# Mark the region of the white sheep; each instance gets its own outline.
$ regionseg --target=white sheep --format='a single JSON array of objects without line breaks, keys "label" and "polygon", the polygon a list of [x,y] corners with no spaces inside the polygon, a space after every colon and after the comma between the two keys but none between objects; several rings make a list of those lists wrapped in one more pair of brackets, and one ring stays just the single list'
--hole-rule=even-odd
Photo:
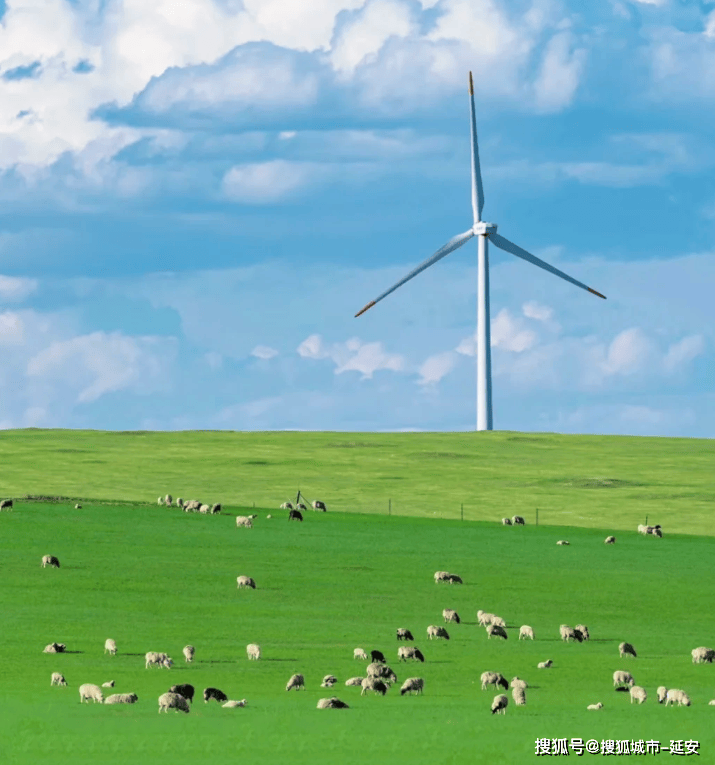
[{"label": "white sheep", "polygon": [[169,709],[173,709],[188,713],[190,712],[189,702],[180,694],[171,692],[168,692],[161,695],[158,700],[160,714],[162,710],[167,713]]},{"label": "white sheep", "polygon": [[604,544],[615,544],[616,540],[615,536],[608,536],[605,540]]},{"label": "white sheep", "polygon": [[259,644],[250,643],[246,647],[247,656],[249,660],[259,660],[261,657],[261,650]]},{"label": "white sheep", "polygon": [[587,710],[598,710],[604,707],[603,703],[599,702],[598,703],[589,705],[587,706]]},{"label": "white sheep", "polygon": [[561,639],[566,642],[570,640],[574,641],[577,639],[575,631],[571,626],[561,624],[559,630]]},{"label": "white sheep", "polygon": [[42,559],[41,566],[42,568],[49,566],[57,568],[60,568],[60,563],[57,557],[50,555],[45,555]]},{"label": "white sheep", "polygon": [[185,512],[196,512],[200,507],[202,503],[198,500],[190,500],[185,503],[183,508]]},{"label": "white sheep", "polygon": [[444,627],[439,626],[435,625],[429,625],[427,631],[428,639],[436,638],[437,639],[442,638],[448,640],[450,639],[449,635]]},{"label": "white sheep", "polygon": [[368,660],[368,657],[364,649],[358,647],[354,649],[353,656],[354,654],[354,659],[367,660]]},{"label": "white sheep", "polygon": [[628,671],[615,671],[613,674],[613,683],[614,687],[616,687],[624,685],[628,685],[632,687],[635,683],[633,676]]},{"label": "white sheep", "polygon": [[640,705],[645,702],[647,698],[647,693],[645,689],[640,686],[634,685],[630,687],[629,692],[631,699],[632,704],[636,699]]},{"label": "white sheep", "polygon": [[410,646],[403,646],[398,649],[398,659],[401,661],[406,661],[409,659],[416,660],[424,662],[424,657],[420,650],[416,647]]},{"label": "white sheep", "polygon": [[566,546],[570,545],[570,542],[566,540],[560,540],[555,544],[558,546]]},{"label": "white sheep", "polygon": [[484,627],[488,626],[492,623],[492,619],[495,618],[494,614],[484,611],[480,609],[477,613],[477,617],[479,625]]},{"label": "white sheep", "polygon": [[237,588],[249,588],[256,589],[256,584],[254,579],[247,576],[242,575],[237,577]]},{"label": "white sheep", "polygon": [[667,688],[664,686],[659,686],[656,691],[658,703],[661,704],[666,700],[667,692]]},{"label": "white sheep", "polygon": [[508,683],[501,673],[486,671],[480,675],[481,690],[486,690],[488,685],[494,685],[495,687],[502,687],[504,690],[508,689]]},{"label": "white sheep", "polygon": [[361,695],[366,695],[367,690],[371,690],[384,696],[387,692],[389,686],[381,679],[373,676],[369,676],[362,679],[361,686],[362,686]]},{"label": "white sheep", "polygon": [[266,517],[266,519],[272,519],[272,514],[267,514]]},{"label": "white sheep", "polygon": [[53,672],[51,676],[51,686],[55,685],[60,686],[67,686],[66,680],[62,674],[58,672]]},{"label": "white sheep", "polygon": [[159,497],[157,500],[157,504],[160,506],[162,506],[164,503],[164,501],[162,497]]},{"label": "white sheep", "polygon": [[544,668],[551,668],[553,664],[553,660],[549,660],[542,662],[541,662],[537,664],[537,668],[541,669]]},{"label": "white sheep", "polygon": [[195,653],[195,647],[192,645],[186,645],[183,649],[183,654],[187,663],[191,663],[193,661]]},{"label": "white sheep", "polygon": [[525,520],[522,516],[516,515],[512,517],[512,521],[513,525],[526,525]]},{"label": "white sheep", "polygon": [[323,679],[322,684],[321,682],[321,687],[328,688],[332,687],[334,685],[338,682],[337,678],[333,675],[326,675]]},{"label": "white sheep", "polygon": [[90,699],[94,702],[104,703],[104,697],[101,688],[94,684],[84,684],[79,687],[80,701],[82,704],[85,700],[89,701]]},{"label": "white sheep", "polygon": [[424,678],[408,678],[403,683],[400,690],[400,695],[402,696],[408,693],[422,694],[424,687]]},{"label": "white sheep", "polygon": [[300,690],[302,687],[305,691],[305,684],[304,677],[301,673],[296,673],[291,676],[286,686],[286,691],[293,689]]},{"label": "white sheep", "polygon": [[519,641],[521,638],[534,640],[534,632],[532,627],[528,625],[521,625],[519,633]]},{"label": "white sheep", "polygon": [[456,610],[450,609],[444,609],[442,613],[445,623],[453,622],[459,624],[461,621],[459,616]]},{"label": "white sheep", "polygon": [[434,579],[435,583],[442,581],[448,581],[449,577],[449,572],[443,571],[437,571],[434,575]]},{"label": "white sheep", "polygon": [[396,640],[408,640],[412,641],[414,639],[410,630],[406,628],[397,628],[396,633]]},{"label": "white sheep", "polygon": [[112,688],[115,686],[115,682],[116,681],[113,680],[102,683],[102,687],[105,688]]},{"label": "white sheep", "polygon": [[207,504],[201,504],[199,508],[199,513],[202,514],[209,514],[210,510],[210,506]]},{"label": "white sheep", "polygon": [[493,636],[502,638],[506,640],[508,637],[506,630],[502,626],[495,624],[490,624],[486,629],[487,634],[489,639]]},{"label": "white sheep", "polygon": [[673,702],[677,702],[679,706],[690,706],[691,702],[689,696],[681,689],[670,689],[667,691],[665,705],[667,706]]},{"label": "white sheep", "polygon": [[702,662],[712,663],[715,658],[715,650],[705,647],[697,647],[691,651],[692,661],[694,663],[704,663]]},{"label": "white sheep", "polygon": [[147,652],[145,656],[145,668],[149,668],[151,666],[157,666],[169,669],[173,665],[173,661],[166,653],[160,652]]},{"label": "white sheep", "polygon": [[373,662],[367,666],[366,671],[367,676],[385,680],[390,683],[397,682],[397,677],[393,670],[388,665],[377,662]]},{"label": "white sheep", "polygon": [[709,705],[715,706],[715,699],[713,699],[709,701],[708,704]]},{"label": "white sheep", "polygon": [[495,696],[491,706],[491,710],[492,714],[505,714],[508,703],[508,696],[501,694],[496,696]]},{"label": "white sheep", "polygon": [[288,510],[294,509],[292,503],[290,502],[285,502],[281,504],[279,509],[290,509]]},{"label": "white sheep", "polygon": [[525,691],[528,686],[527,682],[521,679],[516,675],[511,681],[511,688],[519,687],[523,688]]},{"label": "white sheep", "polygon": [[619,643],[619,653],[621,658],[627,655],[634,657],[638,657],[634,647],[630,643],[624,642]]},{"label": "white sheep", "polygon": [[240,527],[253,528],[253,522],[251,518],[244,516],[236,516],[236,527]]},{"label": "white sheep", "polygon": [[349,679],[345,681],[345,685],[348,686],[361,686],[363,678],[364,677],[358,676],[350,678]]},{"label": "white sheep", "polygon": [[514,701],[516,705],[521,706],[526,705],[526,699],[525,690],[522,686],[517,686],[512,688],[512,696]]},{"label": "white sheep", "polygon": [[340,700],[336,697],[329,698],[324,698],[319,700],[317,704],[317,709],[348,709],[349,707],[346,703]]},{"label": "white sheep", "polygon": [[226,703],[222,704],[222,707],[227,708],[237,708],[246,706],[247,700],[243,699],[244,700],[228,700]]},{"label": "white sheep", "polygon": [[104,702],[106,704],[135,704],[138,698],[137,694],[133,693],[125,693],[123,694],[113,694],[106,698]]},{"label": "white sheep", "polygon": [[172,505],[172,496],[169,494],[167,494],[164,499],[166,506],[169,507]]},{"label": "white sheep", "polygon": [[501,627],[506,629],[506,621],[502,617],[492,614],[491,617],[490,623],[495,626]]},{"label": "white sheep", "polygon": [[104,653],[108,653],[111,655],[116,655],[117,651],[116,641],[112,639],[106,639],[104,647]]}]

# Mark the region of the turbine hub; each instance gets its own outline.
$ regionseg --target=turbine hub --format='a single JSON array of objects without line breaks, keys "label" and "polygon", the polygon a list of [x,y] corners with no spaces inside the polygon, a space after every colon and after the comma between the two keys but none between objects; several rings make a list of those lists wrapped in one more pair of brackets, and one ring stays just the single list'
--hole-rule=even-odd
[{"label": "turbine hub", "polygon": [[475,235],[486,235],[492,233],[496,233],[497,229],[497,225],[492,223],[482,221],[475,224],[474,225],[472,230]]}]

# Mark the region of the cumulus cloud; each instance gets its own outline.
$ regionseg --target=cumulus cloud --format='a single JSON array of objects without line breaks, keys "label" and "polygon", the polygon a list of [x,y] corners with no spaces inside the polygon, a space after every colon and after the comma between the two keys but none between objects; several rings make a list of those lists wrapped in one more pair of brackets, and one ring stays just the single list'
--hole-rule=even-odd
[{"label": "cumulus cloud", "polygon": [[583,48],[574,48],[574,42],[571,34],[566,31],[555,35],[549,42],[546,48],[539,73],[534,86],[536,107],[540,110],[548,112],[560,110],[572,101],[579,83],[585,62],[586,52]]},{"label": "cumulus cloud", "polygon": [[681,369],[696,357],[704,353],[705,347],[705,342],[703,336],[698,334],[688,336],[676,343],[671,345],[668,349],[663,360],[664,369],[668,372],[673,372]]},{"label": "cumulus cloud", "polygon": [[323,342],[322,337],[316,334],[310,336],[299,345],[297,351],[302,358],[320,359],[329,358],[335,363],[335,375],[350,371],[356,371],[361,373],[361,379],[371,379],[374,373],[379,370],[403,371],[405,367],[405,359],[402,355],[386,353],[381,342],[364,343],[357,338],[352,338],[344,342],[327,345]]},{"label": "cumulus cloud", "polygon": [[279,352],[277,350],[265,345],[258,345],[251,351],[251,355],[263,360],[270,359],[278,355]]},{"label": "cumulus cloud", "polygon": [[289,196],[306,186],[319,181],[323,169],[319,163],[295,162],[277,159],[262,163],[251,163],[232,167],[224,176],[222,186],[226,197],[237,202],[255,204],[274,202]]},{"label": "cumulus cloud", "polygon": [[417,381],[419,385],[433,385],[437,383],[453,369],[456,363],[457,357],[454,351],[449,351],[441,353],[435,354],[429,357],[419,366],[418,371],[421,378]]},{"label": "cumulus cloud", "polygon": [[550,320],[553,315],[553,309],[547,306],[542,305],[535,301],[528,301],[522,305],[522,311],[525,317],[544,322]]},{"label": "cumulus cloud", "polygon": [[8,302],[13,301],[21,301],[36,290],[38,285],[37,280],[28,278],[16,277],[12,277],[0,275],[0,300]]},{"label": "cumulus cloud", "polygon": [[616,336],[609,345],[602,363],[602,371],[607,375],[630,375],[644,370],[647,366],[651,366],[657,353],[653,342],[646,336],[642,329],[635,327],[623,331]]}]

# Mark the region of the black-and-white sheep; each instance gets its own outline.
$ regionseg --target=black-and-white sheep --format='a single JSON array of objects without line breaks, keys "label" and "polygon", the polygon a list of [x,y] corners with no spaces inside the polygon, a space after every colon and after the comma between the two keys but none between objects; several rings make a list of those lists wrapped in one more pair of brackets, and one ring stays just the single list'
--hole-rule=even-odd
[{"label": "black-and-white sheep", "polygon": [[301,688],[305,690],[305,682],[304,677],[301,673],[296,673],[291,676],[286,686],[286,691],[293,689],[299,690]]},{"label": "black-and-white sheep", "polygon": [[507,691],[509,686],[508,682],[501,673],[495,672],[487,671],[482,673],[480,677],[481,689],[485,691],[488,685],[494,685],[495,687],[500,687]]},{"label": "black-and-white sheep", "polygon": [[411,646],[403,646],[398,649],[398,658],[400,661],[415,660],[422,662],[426,661],[422,652],[418,648]]},{"label": "black-and-white sheep", "polygon": [[703,646],[695,648],[691,651],[692,661],[694,663],[712,663],[715,658],[715,650]]},{"label": "black-and-white sheep", "polygon": [[326,675],[323,680],[320,686],[326,688],[330,688],[338,682],[338,679],[333,675]]},{"label": "black-and-white sheep", "polygon": [[456,610],[452,609],[443,609],[442,613],[445,623],[453,622],[459,624],[461,621],[459,616]]},{"label": "black-and-white sheep", "polygon": [[428,625],[427,631],[428,639],[445,639],[449,641],[450,637],[447,631],[444,627],[437,625]]},{"label": "black-and-white sheep", "polygon": [[513,516],[512,521],[513,525],[526,525],[525,519],[522,516],[517,515]]},{"label": "black-and-white sheep", "polygon": [[237,576],[237,588],[249,588],[256,589],[256,585],[255,580],[251,577],[243,575]]},{"label": "black-and-white sheep", "polygon": [[209,700],[213,699],[221,703],[228,701],[228,697],[224,692],[219,689],[210,687],[204,689],[203,694],[203,699],[206,704]]},{"label": "black-and-white sheep", "polygon": [[397,628],[396,634],[397,640],[406,640],[413,641],[414,638],[410,630],[405,628]]},{"label": "black-and-white sheep", "polygon": [[326,512],[327,510],[325,503],[319,500],[316,500],[312,502],[312,506],[315,511],[319,511]]},{"label": "black-and-white sheep", "polygon": [[49,566],[57,568],[60,568],[60,563],[57,557],[50,555],[44,555],[41,562],[41,567],[45,567]]},{"label": "black-and-white sheep", "polygon": [[491,706],[491,714],[505,714],[508,703],[508,696],[502,694],[495,696]]},{"label": "black-and-white sheep", "polygon": [[362,688],[361,695],[366,695],[367,689],[384,696],[388,690],[388,686],[382,679],[371,676],[363,678],[361,685]]},{"label": "black-and-white sheep", "polygon": [[298,510],[289,510],[289,521],[292,520],[296,520],[301,522],[303,521],[303,517],[302,513]]},{"label": "black-and-white sheep", "polygon": [[632,644],[625,642],[621,642],[619,645],[619,654],[622,659],[625,656],[631,656],[634,658],[638,657],[636,651]]},{"label": "black-and-white sheep", "polygon": [[317,704],[317,709],[348,709],[349,707],[347,704],[336,697],[332,697],[330,698],[324,698],[319,700]]},{"label": "black-and-white sheep", "polygon": [[501,638],[505,640],[508,639],[508,636],[505,628],[497,624],[491,623],[493,624],[488,625],[486,629],[487,635],[489,640],[493,636]]},{"label": "black-and-white sheep", "polygon": [[66,650],[66,644],[56,643],[58,642],[54,642],[49,644],[43,649],[43,653],[64,653]]},{"label": "black-and-white sheep", "polygon": [[67,686],[66,680],[62,674],[58,672],[53,672],[51,676],[51,686],[55,685],[60,686]]},{"label": "black-and-white sheep", "polygon": [[419,694],[423,694],[424,684],[424,678],[408,678],[403,683],[400,690],[400,695],[410,694],[414,693]]},{"label": "black-and-white sheep", "polygon": [[186,698],[188,702],[193,702],[195,691],[195,687],[190,684],[177,684],[170,687],[169,692],[179,694],[185,698]]},{"label": "black-and-white sheep", "polygon": [[604,544],[615,544],[616,540],[615,536],[608,536],[605,540]]}]

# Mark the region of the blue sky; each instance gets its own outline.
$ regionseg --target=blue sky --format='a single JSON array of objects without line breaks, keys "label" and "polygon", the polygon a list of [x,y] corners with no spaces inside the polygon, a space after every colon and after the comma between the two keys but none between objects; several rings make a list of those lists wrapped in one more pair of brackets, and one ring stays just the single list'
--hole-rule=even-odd
[{"label": "blue sky", "polygon": [[498,430],[715,437],[715,246],[715,3],[678,0],[371,0],[311,0],[309,14],[303,0],[103,0],[0,3],[0,428],[192,429],[393,431],[475,429],[476,242],[469,242],[356,320],[353,314],[471,223],[467,73],[474,73],[486,219],[497,223],[501,234],[609,297],[606,302],[499,250],[490,249],[494,427]]}]

